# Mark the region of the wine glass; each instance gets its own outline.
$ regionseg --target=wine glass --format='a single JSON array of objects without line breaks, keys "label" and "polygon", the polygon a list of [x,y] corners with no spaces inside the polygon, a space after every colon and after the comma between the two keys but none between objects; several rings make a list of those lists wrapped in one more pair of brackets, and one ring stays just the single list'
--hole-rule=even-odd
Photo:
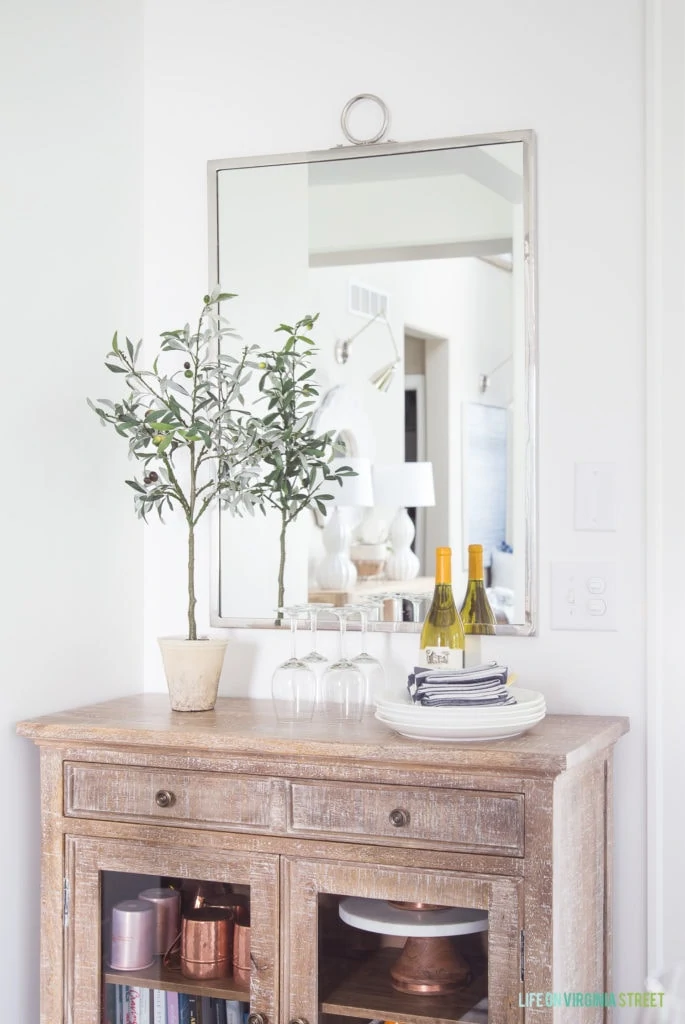
[{"label": "wine glass", "polygon": [[338,618],[340,627],[340,655],[338,659],[327,666],[321,678],[321,694],[323,710],[327,717],[340,723],[347,721],[361,721],[364,712],[366,693],[366,679],[358,667],[347,657],[346,646],[346,627],[348,618],[353,614],[348,607],[332,609],[332,613]]},{"label": "wine glass", "polygon": [[367,652],[367,634],[369,617],[371,609],[376,606],[376,602],[371,601],[348,607],[350,612],[359,614],[361,625],[361,650],[351,661],[363,674],[366,681],[365,706],[375,707],[376,699],[384,693],[386,680],[385,671],[380,661]]},{"label": "wine glass", "polygon": [[318,622],[318,618],[321,611],[328,611],[334,608],[334,604],[326,603],[313,602],[300,606],[302,611],[307,613],[309,618],[312,648],[301,660],[307,663],[316,671],[324,664],[328,662],[329,659],[318,651],[318,642],[317,638]]},{"label": "wine glass", "polygon": [[396,591],[382,593],[376,596],[380,602],[380,617],[383,621],[390,622],[402,621],[402,608],[400,596]]},{"label": "wine glass", "polygon": [[401,595],[403,601],[410,602],[412,609],[412,623],[419,623],[422,621],[421,614],[421,606],[426,596],[422,594],[405,593]]},{"label": "wine glass", "polygon": [[291,638],[291,656],[275,669],[272,678],[272,701],[277,720],[286,723],[293,723],[311,721],[316,706],[317,686],[315,674],[307,663],[297,657],[297,627],[301,609],[297,607],[276,609],[278,615],[284,614],[290,620]]}]

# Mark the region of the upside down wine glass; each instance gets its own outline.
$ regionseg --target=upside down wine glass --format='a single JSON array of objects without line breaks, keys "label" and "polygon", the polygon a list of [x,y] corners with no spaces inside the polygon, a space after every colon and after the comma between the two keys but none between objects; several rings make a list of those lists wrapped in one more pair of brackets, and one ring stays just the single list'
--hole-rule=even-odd
[{"label": "upside down wine glass", "polygon": [[318,617],[320,612],[332,610],[334,606],[330,603],[323,603],[313,602],[308,604],[301,606],[303,611],[307,613],[309,617],[310,630],[312,647],[310,651],[302,657],[302,660],[307,663],[316,671],[323,665],[328,662],[328,658],[319,652],[318,647]]},{"label": "upside down wine glass", "polygon": [[311,721],[316,705],[316,676],[308,664],[297,657],[297,632],[298,618],[301,613],[300,608],[279,608],[276,613],[285,615],[290,619],[291,639],[291,656],[275,669],[272,678],[272,701],[277,720],[284,723],[295,723]]},{"label": "upside down wine glass", "polygon": [[321,678],[321,695],[323,711],[326,717],[339,723],[357,721],[361,720],[364,713],[366,693],[366,681],[362,672],[346,654],[346,627],[348,618],[354,613],[347,607],[331,609],[340,622],[340,657],[326,668]]},{"label": "upside down wine glass", "polygon": [[373,608],[378,606],[373,601],[369,603],[351,606],[350,611],[359,615],[361,624],[361,650],[350,662],[361,671],[366,681],[365,694],[365,705],[371,708],[375,707],[376,700],[384,694],[386,680],[384,668],[380,661],[367,652],[367,633],[369,617]]}]

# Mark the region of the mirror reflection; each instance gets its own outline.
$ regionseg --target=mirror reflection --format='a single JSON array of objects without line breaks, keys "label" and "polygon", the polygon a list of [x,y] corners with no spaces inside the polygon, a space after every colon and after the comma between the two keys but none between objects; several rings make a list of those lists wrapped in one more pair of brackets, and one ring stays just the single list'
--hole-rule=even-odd
[{"label": "mirror reflection", "polygon": [[[466,590],[468,544],[482,544],[489,599],[500,626],[530,625],[529,565],[531,439],[529,432],[531,314],[524,244],[529,193],[525,140],[476,146],[437,144],[420,152],[375,152],[368,147],[354,147],[354,154],[305,154],[254,166],[229,161],[215,165],[217,280],[239,296],[226,311],[246,342],[270,349],[280,344],[273,328],[316,313],[314,376],[319,391],[313,424],[318,432],[332,431],[339,445],[338,464],[353,467],[324,513],[307,509],[288,528],[284,603],[350,605],[375,597],[380,619],[421,623],[433,588],[435,548],[447,545],[453,549],[453,584],[457,602]],[[215,624],[267,625],[273,622],[279,566],[279,524],[276,516],[236,519],[220,513]],[[255,414],[262,414],[255,388]]]}]

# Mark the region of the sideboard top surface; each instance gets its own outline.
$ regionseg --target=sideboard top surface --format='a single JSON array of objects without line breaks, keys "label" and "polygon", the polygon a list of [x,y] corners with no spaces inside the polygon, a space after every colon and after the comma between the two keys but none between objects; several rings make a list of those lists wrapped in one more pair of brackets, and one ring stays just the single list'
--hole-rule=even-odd
[{"label": "sideboard top surface", "polygon": [[628,718],[608,716],[550,715],[523,736],[496,741],[452,744],[410,740],[399,735],[369,715],[363,721],[342,729],[324,721],[293,727],[276,723],[270,701],[239,698],[219,698],[214,711],[194,713],[171,712],[167,695],[150,693],[116,699],[19,723],[16,731],[40,744],[143,748],[195,755],[204,752],[219,755],[241,755],[347,762],[424,765],[444,769],[507,770],[558,774],[597,755],[617,741],[629,728]]}]

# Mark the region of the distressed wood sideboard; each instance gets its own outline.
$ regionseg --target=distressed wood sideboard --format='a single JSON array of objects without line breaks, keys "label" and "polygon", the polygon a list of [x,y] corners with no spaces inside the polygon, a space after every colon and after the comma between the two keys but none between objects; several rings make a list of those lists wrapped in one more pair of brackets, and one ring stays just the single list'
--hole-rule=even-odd
[{"label": "distressed wood sideboard", "polygon": [[[149,694],[102,703],[20,723],[17,730],[40,746],[42,802],[41,1024],[100,1024],[105,982],[114,983],[106,968],[102,933],[104,879],[146,876],[223,881],[249,893],[252,959],[249,991],[226,983],[221,991],[250,1002],[251,1024],[353,1024],[375,1018],[419,1024],[490,1020],[491,1024],[598,1024],[607,1018],[604,1008],[525,1007],[525,993],[611,991],[612,746],[628,728],[627,718],[551,715],[525,736],[496,742],[459,744],[418,742],[402,738],[371,717],[344,731],[323,721],[295,729],[275,723],[269,702],[220,698],[213,713],[171,713],[166,695]],[[386,967],[399,949],[356,951],[357,960],[323,956],[340,896],[481,908],[488,911],[487,968],[474,989],[455,996],[408,996],[391,988]],[[148,986],[183,989],[170,977]]]}]

